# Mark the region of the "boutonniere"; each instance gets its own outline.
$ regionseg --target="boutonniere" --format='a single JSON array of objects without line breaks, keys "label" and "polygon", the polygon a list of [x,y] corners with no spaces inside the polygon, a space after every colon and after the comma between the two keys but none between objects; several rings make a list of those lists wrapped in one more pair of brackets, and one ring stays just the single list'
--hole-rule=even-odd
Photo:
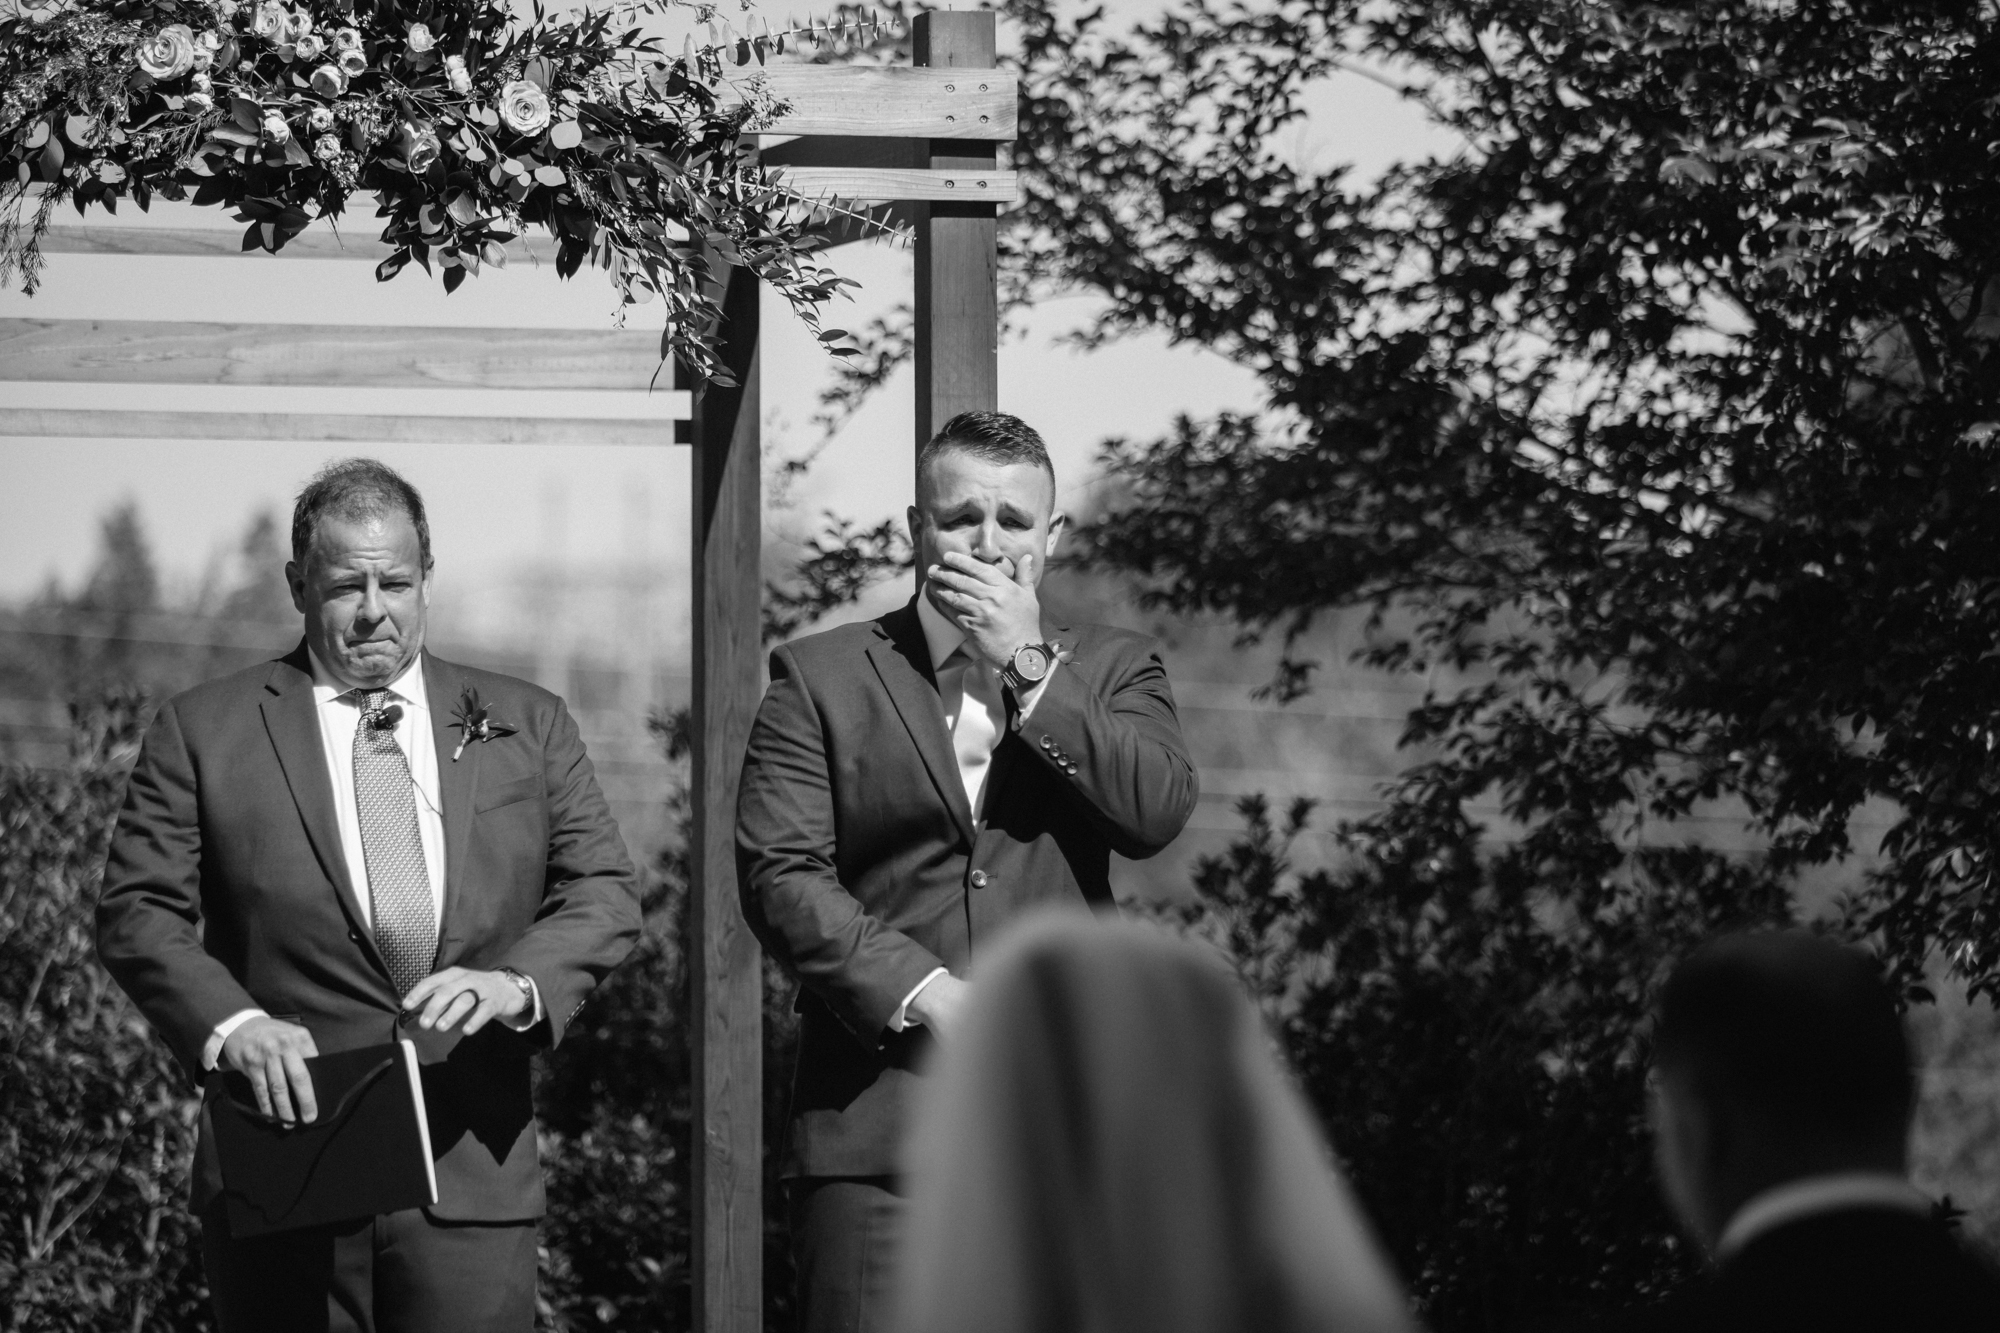
[{"label": "boutonniere", "polygon": [[452,725],[461,730],[461,737],[452,757],[453,763],[458,761],[468,743],[474,741],[485,742],[496,738],[514,734],[517,729],[492,720],[490,705],[482,704],[476,688],[468,686],[462,693]]}]

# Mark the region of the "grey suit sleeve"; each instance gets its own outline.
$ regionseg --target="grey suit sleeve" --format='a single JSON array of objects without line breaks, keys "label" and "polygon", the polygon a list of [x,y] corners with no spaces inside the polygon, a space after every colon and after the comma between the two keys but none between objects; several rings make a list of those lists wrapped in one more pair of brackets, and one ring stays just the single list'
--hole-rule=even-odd
[{"label": "grey suit sleeve", "polygon": [[1085,805],[1113,850],[1132,859],[1152,856],[1178,836],[1194,810],[1199,790],[1197,776],[1180,730],[1172,692],[1156,645],[1143,641],[1113,667],[1107,692],[1095,689],[1080,670],[1058,669],[1050,678],[1021,734],[1030,751],[1051,767]]},{"label": "grey suit sleeve", "polygon": [[809,990],[823,999],[854,1035],[872,1048],[880,1046],[885,1028],[912,988],[943,963],[923,946],[874,917],[841,883],[837,868],[835,803],[822,723],[810,691],[789,649],[781,647],[771,657],[771,681],[752,730],[740,785],[737,818],[739,885],[745,918],[765,948]]},{"label": "grey suit sleeve", "polygon": [[200,873],[202,854],[197,772],[185,742],[174,704],[162,706],[142,745],[112,837],[96,917],[98,953],[105,967],[167,1043],[192,1080],[200,1082],[202,1049],[216,1026],[234,1013],[257,1007],[257,1001],[203,945]]},{"label": "grey suit sleeve", "polygon": [[636,873],[599,786],[573,718],[558,699],[542,740],[545,786],[549,823],[545,895],[532,925],[493,965],[512,967],[533,979],[544,1007],[550,1045],[556,1045],[587,996],[629,954],[641,931],[641,912]]}]

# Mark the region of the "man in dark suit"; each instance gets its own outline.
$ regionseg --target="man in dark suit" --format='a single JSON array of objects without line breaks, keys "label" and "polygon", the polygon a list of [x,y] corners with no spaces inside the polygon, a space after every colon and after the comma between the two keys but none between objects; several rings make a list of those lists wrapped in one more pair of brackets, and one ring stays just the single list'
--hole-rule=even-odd
[{"label": "man in dark suit", "polygon": [[304,1059],[416,1033],[430,1052],[423,1076],[438,1195],[436,1206],[258,1238],[231,1237],[206,1108],[191,1191],[219,1323],[224,1330],[530,1330],[535,1316],[536,1225],[544,1204],[530,1096],[530,1052],[557,1043],[589,993],[634,945],[640,924],[635,875],[572,720],[558,697],[518,680],[445,662],[422,650],[432,562],[422,498],[383,464],[354,459],[325,469],[298,498],[287,575],[306,637],[290,655],[196,688],[165,703],[146,737],[111,844],[98,916],[99,956],[198,1082],[218,1067],[245,1073],[265,1114],[312,1122],[321,1111]]},{"label": "man in dark suit", "polygon": [[801,983],[801,1027],[784,1170],[790,1183],[802,1326],[810,1332],[879,1328],[900,1205],[895,1182],[901,1133],[927,1043],[947,1039],[979,953],[1010,920],[1039,905],[1110,909],[1110,853],[1139,858],[1158,852],[1183,829],[1198,791],[1156,642],[1115,628],[1052,623],[1042,613],[1036,588],[1062,529],[1052,468],[1040,437],[1016,417],[970,412],[949,420],[921,453],[909,523],[917,554],[917,597],[886,617],[814,635],[777,649],[744,766],[737,824],[742,899],[747,920],[765,946]]},{"label": "man in dark suit", "polygon": [[1906,1147],[1913,1097],[1910,1051],[1893,999],[1867,955],[1809,933],[1788,931],[1726,936],[1694,952],[1674,971],[1663,993],[1656,1039],[1654,1124],[1658,1165],[1665,1196],[1685,1226],[1716,1262],[1709,1281],[1634,1323],[1651,1329],[1773,1333],[1810,1330],[2000,1329],[2000,1280],[1934,1219],[1932,1203],[1906,1180]]}]

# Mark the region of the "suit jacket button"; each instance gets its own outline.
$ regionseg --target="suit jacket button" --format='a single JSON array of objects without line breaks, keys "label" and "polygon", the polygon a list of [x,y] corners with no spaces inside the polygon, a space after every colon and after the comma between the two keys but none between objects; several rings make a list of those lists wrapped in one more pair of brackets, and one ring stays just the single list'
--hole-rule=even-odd
[{"label": "suit jacket button", "polygon": [[1040,739],[1040,747],[1046,751],[1051,750],[1053,745],[1051,738],[1047,735],[1043,735]]},{"label": "suit jacket button", "polygon": [[1071,762],[1065,765],[1065,772],[1070,775],[1075,775],[1078,771],[1078,767],[1075,763]]},{"label": "suit jacket button", "polygon": [[981,889],[987,886],[988,880],[987,874],[982,870],[973,870],[969,878],[970,886],[975,889]]},{"label": "suit jacket button", "polygon": [[349,930],[348,935],[351,942],[360,942],[360,937],[357,931]]}]

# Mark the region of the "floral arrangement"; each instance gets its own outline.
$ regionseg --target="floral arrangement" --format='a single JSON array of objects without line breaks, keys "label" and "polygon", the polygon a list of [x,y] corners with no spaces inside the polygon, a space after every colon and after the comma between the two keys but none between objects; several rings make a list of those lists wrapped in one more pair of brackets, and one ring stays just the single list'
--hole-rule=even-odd
[{"label": "floral arrangement", "polygon": [[[817,334],[817,308],[848,283],[818,264],[814,224],[827,206],[788,191],[741,154],[738,135],[780,111],[754,74],[724,99],[724,55],[742,64],[783,43],[717,28],[711,7],[682,0],[646,0],[580,14],[513,16],[506,0],[42,0],[53,8],[19,10],[0,22],[0,282],[16,275],[32,293],[41,262],[38,243],[57,205],[148,206],[153,196],[231,208],[246,226],[243,247],[276,251],[318,217],[338,219],[357,190],[373,193],[392,253],[376,270],[385,281],[414,260],[453,289],[483,265],[504,263],[504,244],[532,225],[556,238],[556,270],[567,278],[587,263],[606,270],[627,306],[660,300],[666,316],[661,355],[678,354],[701,376],[727,383],[714,341],[721,308],[705,253],[749,268],[783,295]],[[670,57],[641,24],[670,5],[692,9],[715,36]]]},{"label": "floral arrangement", "polygon": [[452,756],[452,762],[458,762],[468,743],[476,742],[483,743],[517,733],[515,728],[499,723],[492,719],[490,705],[483,704],[475,687],[467,686],[463,691],[450,725],[461,731],[461,736]]}]

